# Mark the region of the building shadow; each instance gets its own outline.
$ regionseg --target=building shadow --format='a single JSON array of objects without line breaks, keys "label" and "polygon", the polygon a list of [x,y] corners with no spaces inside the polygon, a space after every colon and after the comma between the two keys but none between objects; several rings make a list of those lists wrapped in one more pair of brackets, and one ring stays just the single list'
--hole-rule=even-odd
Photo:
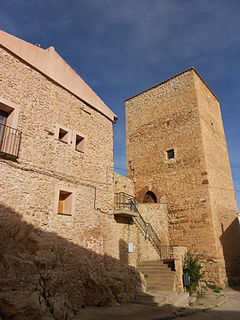
[{"label": "building shadow", "polygon": [[119,255],[120,261],[122,265],[127,265],[129,264],[128,253],[128,245],[124,240],[120,239],[119,242]]},{"label": "building shadow", "polygon": [[228,285],[234,289],[239,290],[238,284],[239,286],[240,284],[240,231],[239,220],[237,217],[229,226],[228,228],[224,230],[223,224],[222,227],[222,235],[220,236],[220,240],[222,245],[224,258],[225,260],[226,272],[228,280]]},{"label": "building shadow", "polygon": [[141,286],[141,280],[138,271],[133,267],[128,265],[127,252],[127,245],[122,239],[119,244],[120,250],[120,261],[106,254],[102,255],[73,243],[53,232],[43,231],[24,221],[20,215],[10,208],[0,205],[0,319],[29,320],[49,320],[53,319],[66,320],[70,319],[82,308],[86,306],[98,306],[128,303],[133,302],[137,291]]}]

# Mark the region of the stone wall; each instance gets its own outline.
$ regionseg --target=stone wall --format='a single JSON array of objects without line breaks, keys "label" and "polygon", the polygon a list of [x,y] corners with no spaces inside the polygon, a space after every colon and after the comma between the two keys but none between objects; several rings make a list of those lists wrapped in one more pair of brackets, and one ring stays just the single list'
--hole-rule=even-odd
[{"label": "stone wall", "polygon": [[146,222],[151,223],[161,242],[163,246],[169,245],[168,219],[167,204],[153,203],[141,203],[139,204],[138,205],[139,211],[142,216]]},{"label": "stone wall", "polygon": [[[159,260],[159,255],[156,249],[153,244],[150,240],[146,238],[146,234],[136,222],[133,218],[129,217],[115,217],[115,221],[117,222],[117,232],[118,236],[123,244],[120,251],[120,260],[124,261],[128,264],[137,267],[142,261],[155,260]],[[151,222],[151,219],[158,223],[155,224],[157,234],[161,236],[160,232],[166,236],[167,232],[164,228],[166,224],[161,229],[160,227],[162,219],[164,221],[163,215],[166,214],[166,206],[163,205],[151,206],[148,208],[141,204],[137,204],[138,211],[143,214],[145,222]],[[130,195],[135,196],[134,184],[132,180],[120,174],[114,173],[114,179],[115,193],[122,192],[126,193]],[[132,246],[132,250],[129,252],[128,245]]]},{"label": "stone wall", "polygon": [[[215,261],[206,261],[206,270],[205,274],[211,273],[211,269],[216,268],[216,265],[219,265],[219,272],[220,282],[224,282],[227,273],[228,282],[240,277],[238,261],[240,260],[240,249],[238,245],[240,238],[240,230],[237,217],[237,208],[227,148],[225,135],[221,115],[219,102],[195,73],[194,78],[199,108],[199,113],[204,151],[204,159],[206,166],[206,172],[204,172],[204,177],[209,194],[209,199],[213,220],[213,230],[215,234],[216,244],[216,248]],[[213,274],[210,278],[215,280]]]},{"label": "stone wall", "polygon": [[130,195],[135,196],[135,193],[134,184],[133,180],[132,180],[127,177],[122,175],[115,172],[114,173],[114,185],[115,193],[122,192],[126,193]]},{"label": "stone wall", "polygon": [[[0,276],[1,289],[0,302],[0,310],[14,319],[69,319],[75,311],[85,305],[98,305],[129,302],[133,301],[137,288],[141,283],[136,269],[121,261],[121,248],[127,245],[121,237],[121,229],[114,219],[113,213],[114,195],[113,162],[113,141],[112,122],[102,114],[6,50],[0,47],[0,89],[1,99],[19,107],[18,130],[23,131],[19,157],[16,161],[0,157],[0,213],[1,238],[0,253],[2,262]],[[72,211],[67,214],[58,214],[58,206],[59,190],[72,191]],[[74,132],[79,132],[85,136],[87,141],[84,152],[74,150]],[[56,134],[59,126],[70,131],[67,143],[61,142]]]},{"label": "stone wall", "polygon": [[[156,190],[159,199],[165,196],[168,202],[168,215],[170,244],[185,246],[194,253],[202,253],[208,259],[219,260],[217,271],[213,270],[215,282],[223,284],[226,278],[226,273],[222,268],[223,260],[231,250],[225,245],[225,254],[223,255],[220,230],[221,223],[218,222],[216,206],[221,206],[221,214],[225,216],[224,225],[225,230],[231,226],[235,203],[226,146],[219,106],[214,96],[194,69],[190,69],[127,100],[126,105],[126,137],[128,173],[128,178],[133,178],[135,182],[136,194],[142,196],[143,190]],[[210,184],[222,188],[232,188],[221,200],[222,192],[208,188]],[[212,118],[216,118],[215,125],[218,129],[214,129],[211,124],[204,125],[206,117]],[[167,151],[174,149],[175,157],[168,160]],[[213,160],[205,160],[211,157],[212,152],[214,152]],[[215,177],[210,182],[207,175]],[[210,150],[214,139],[214,151]],[[213,169],[215,162],[218,169]],[[229,198],[231,205],[226,205]],[[212,132],[218,130],[217,134]],[[213,172],[218,172],[218,176]]]}]

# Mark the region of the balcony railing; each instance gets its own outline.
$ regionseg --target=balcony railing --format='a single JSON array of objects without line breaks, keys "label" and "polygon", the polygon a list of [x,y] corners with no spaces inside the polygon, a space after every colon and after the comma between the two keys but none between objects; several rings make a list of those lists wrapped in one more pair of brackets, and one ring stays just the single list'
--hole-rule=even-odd
[{"label": "balcony railing", "polygon": [[14,128],[7,126],[3,124],[0,124],[0,155],[2,155],[9,156],[14,158],[18,158],[21,138],[21,131],[18,130]]},{"label": "balcony railing", "polygon": [[131,195],[121,192],[115,194],[115,214],[118,215],[127,216],[131,217],[132,216],[136,216],[138,213],[136,205],[136,198]]},{"label": "balcony railing", "polygon": [[115,194],[115,206],[119,209],[127,209],[133,211],[137,211],[136,204],[136,198],[129,194],[122,192]]}]

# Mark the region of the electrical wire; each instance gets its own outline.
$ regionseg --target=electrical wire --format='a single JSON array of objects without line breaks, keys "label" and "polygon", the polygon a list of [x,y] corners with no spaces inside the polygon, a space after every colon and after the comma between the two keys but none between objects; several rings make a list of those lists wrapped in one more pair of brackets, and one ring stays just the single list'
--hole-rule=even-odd
[{"label": "electrical wire", "polygon": [[[204,186],[210,188],[218,189],[227,191],[240,192],[240,190],[236,189],[237,190],[233,189],[223,188],[222,187],[207,185],[208,184],[201,185],[203,184],[197,184],[190,182],[183,181],[181,180],[173,179],[168,176],[165,176],[168,180],[181,183],[194,185],[195,186]],[[132,171],[130,170],[117,167],[114,167],[114,169],[116,169],[128,172],[128,171]],[[145,175],[147,174],[143,174],[141,175]],[[136,169],[135,167],[134,169]],[[164,174],[163,175],[164,177]]]}]

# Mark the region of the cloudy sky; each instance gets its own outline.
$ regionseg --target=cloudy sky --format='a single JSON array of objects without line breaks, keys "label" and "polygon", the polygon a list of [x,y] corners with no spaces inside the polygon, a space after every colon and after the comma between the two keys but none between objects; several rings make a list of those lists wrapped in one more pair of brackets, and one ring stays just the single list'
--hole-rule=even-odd
[{"label": "cloudy sky", "polygon": [[[239,124],[240,114],[239,102],[240,94],[240,0],[1,0],[0,13],[0,28],[32,43],[40,43],[43,49],[53,45],[61,56],[83,77],[118,116],[119,120],[115,126],[115,166],[119,168],[125,168],[125,130],[124,99],[194,65],[221,101],[221,106],[236,191],[240,189],[240,150],[239,146],[240,128]],[[236,193],[240,208],[240,191]]]}]

